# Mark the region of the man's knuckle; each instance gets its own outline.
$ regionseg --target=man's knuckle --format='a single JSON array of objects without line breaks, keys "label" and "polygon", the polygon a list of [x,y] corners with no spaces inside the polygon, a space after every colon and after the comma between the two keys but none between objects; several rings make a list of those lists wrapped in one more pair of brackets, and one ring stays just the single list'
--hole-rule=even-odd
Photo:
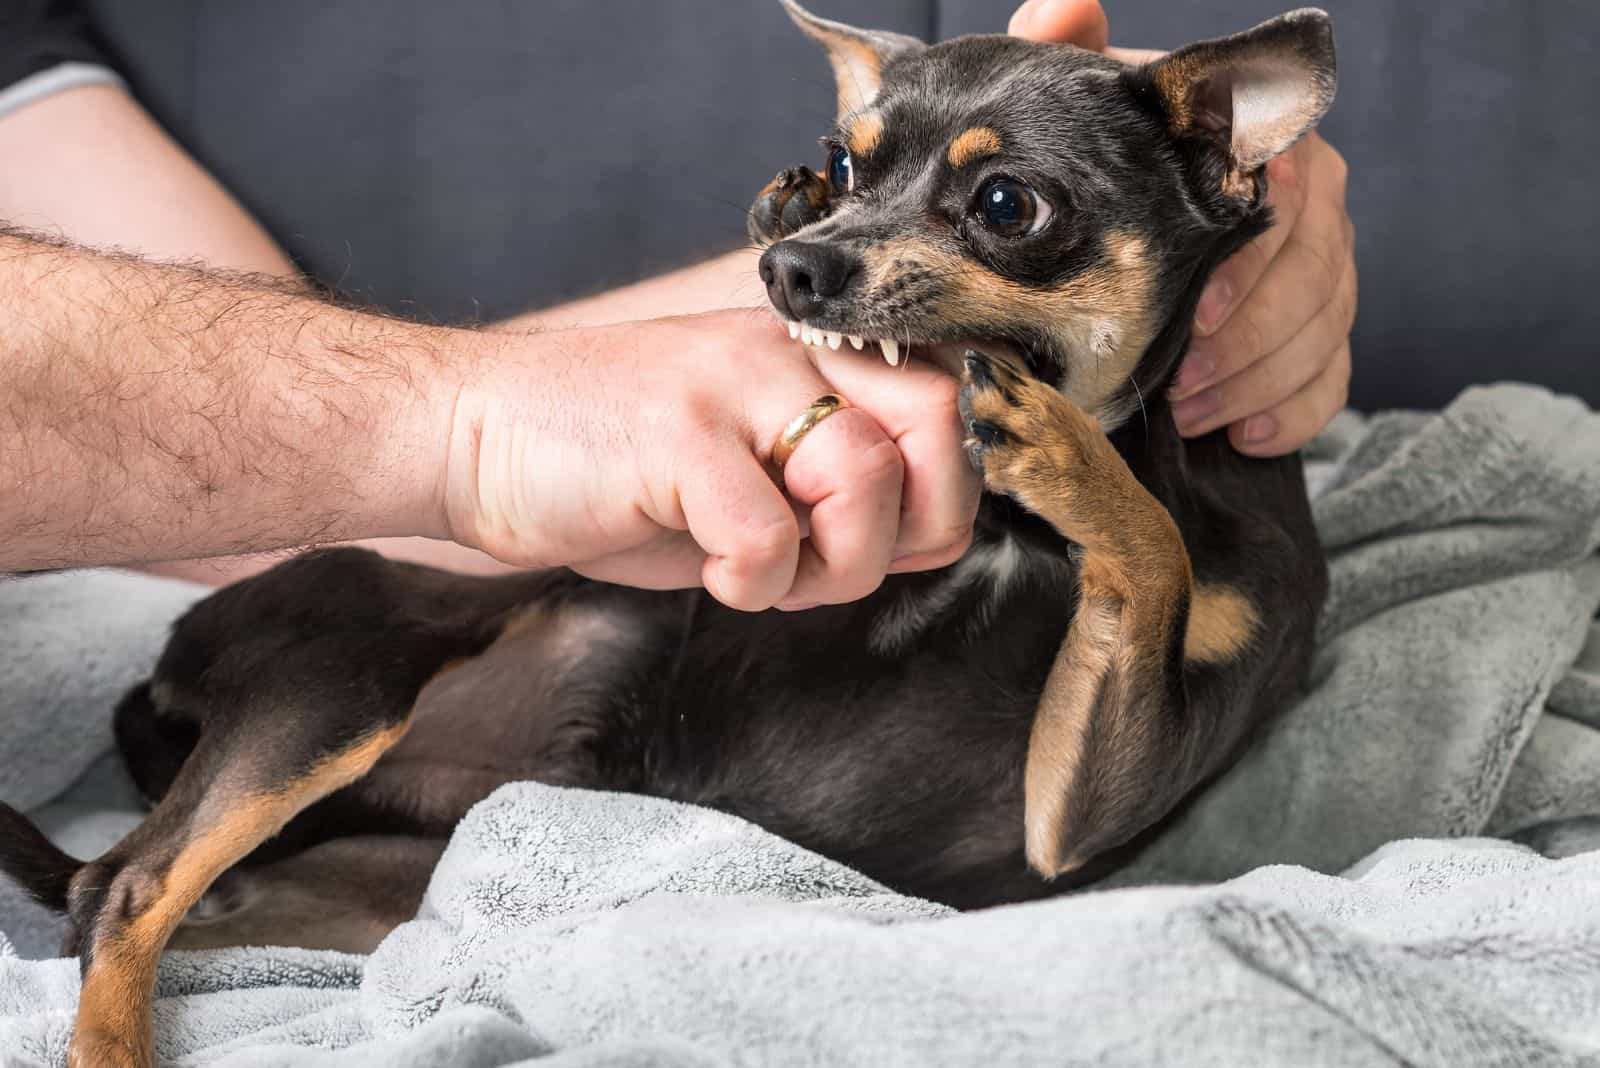
[{"label": "man's knuckle", "polygon": [[1337,190],[1342,204],[1347,187],[1349,168],[1345,157],[1329,144],[1327,150],[1329,161],[1329,172]]},{"label": "man's knuckle", "polygon": [[860,481],[874,484],[892,482],[898,484],[904,475],[905,462],[899,448],[893,441],[883,440],[857,453],[854,476]]},{"label": "man's knuckle", "polygon": [[747,524],[736,534],[732,552],[728,554],[745,565],[763,566],[782,559],[788,555],[799,542],[798,524],[792,514],[762,522]]},{"label": "man's knuckle", "polygon": [[1299,171],[1295,151],[1290,151],[1282,154],[1269,161],[1267,168],[1267,177],[1274,189],[1287,191],[1299,181]]}]

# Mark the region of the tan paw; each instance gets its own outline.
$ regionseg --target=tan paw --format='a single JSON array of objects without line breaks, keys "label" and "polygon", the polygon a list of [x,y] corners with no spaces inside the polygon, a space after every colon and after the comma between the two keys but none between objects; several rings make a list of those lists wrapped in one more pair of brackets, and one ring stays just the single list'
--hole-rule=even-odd
[{"label": "tan paw", "polygon": [[1084,477],[1085,469],[1100,448],[1110,448],[1094,419],[1059,392],[1006,359],[971,351],[966,355],[959,404],[964,426],[966,451],[991,492],[1010,495],[1032,510],[1042,512],[1047,504],[1070,505],[1074,482]]}]

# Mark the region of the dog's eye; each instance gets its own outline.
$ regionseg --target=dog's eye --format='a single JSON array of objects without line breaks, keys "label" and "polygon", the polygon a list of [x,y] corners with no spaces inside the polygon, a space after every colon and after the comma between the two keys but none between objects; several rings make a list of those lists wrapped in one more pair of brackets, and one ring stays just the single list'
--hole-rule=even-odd
[{"label": "dog's eye", "polygon": [[854,187],[853,161],[848,151],[842,147],[834,147],[830,155],[827,167],[828,180],[836,193],[850,192]]},{"label": "dog's eye", "polygon": [[1020,237],[1037,233],[1047,224],[1053,213],[1052,206],[1024,183],[1015,179],[1000,177],[987,182],[980,191],[976,207],[977,213],[991,230],[1005,237]]}]

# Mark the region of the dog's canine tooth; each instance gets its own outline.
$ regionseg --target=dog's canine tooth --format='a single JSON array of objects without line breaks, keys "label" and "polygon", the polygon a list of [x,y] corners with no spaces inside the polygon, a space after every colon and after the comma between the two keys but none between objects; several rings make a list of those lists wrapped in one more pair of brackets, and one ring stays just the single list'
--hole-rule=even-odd
[{"label": "dog's canine tooth", "polygon": [[851,335],[848,339],[853,348],[859,351],[864,348],[864,340],[861,336]]},{"label": "dog's canine tooth", "polygon": [[841,347],[842,337],[839,333],[829,331],[826,335],[826,340],[828,347],[832,350],[837,350]]},{"label": "dog's canine tooth", "polygon": [[796,321],[789,321],[787,324],[789,335],[792,340],[799,339],[801,332],[801,324]]},{"label": "dog's canine tooth", "polygon": [[885,360],[892,367],[898,366],[900,358],[899,344],[896,340],[885,338],[880,343]]}]

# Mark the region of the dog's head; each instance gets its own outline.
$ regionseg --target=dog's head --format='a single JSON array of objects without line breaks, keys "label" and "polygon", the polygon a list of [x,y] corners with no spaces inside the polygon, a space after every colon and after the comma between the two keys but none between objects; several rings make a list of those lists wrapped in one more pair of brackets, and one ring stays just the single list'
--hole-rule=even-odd
[{"label": "dog's head", "polygon": [[995,36],[966,37],[931,46],[898,34],[865,31],[819,18],[784,0],[795,22],[828,50],[838,87],[838,124],[826,139],[826,216],[766,250],[760,270],[778,314],[813,331],[917,345],[959,341],[1004,342],[1017,349],[1033,372],[1113,427],[1171,377],[1204,279],[1218,262],[1268,226],[1264,166],[1314,126],[1331,104],[1336,78],[1330,19],[1317,9],[1292,12],[1235,36],[1188,46],[1144,66],[1130,66],[1082,49]]}]

